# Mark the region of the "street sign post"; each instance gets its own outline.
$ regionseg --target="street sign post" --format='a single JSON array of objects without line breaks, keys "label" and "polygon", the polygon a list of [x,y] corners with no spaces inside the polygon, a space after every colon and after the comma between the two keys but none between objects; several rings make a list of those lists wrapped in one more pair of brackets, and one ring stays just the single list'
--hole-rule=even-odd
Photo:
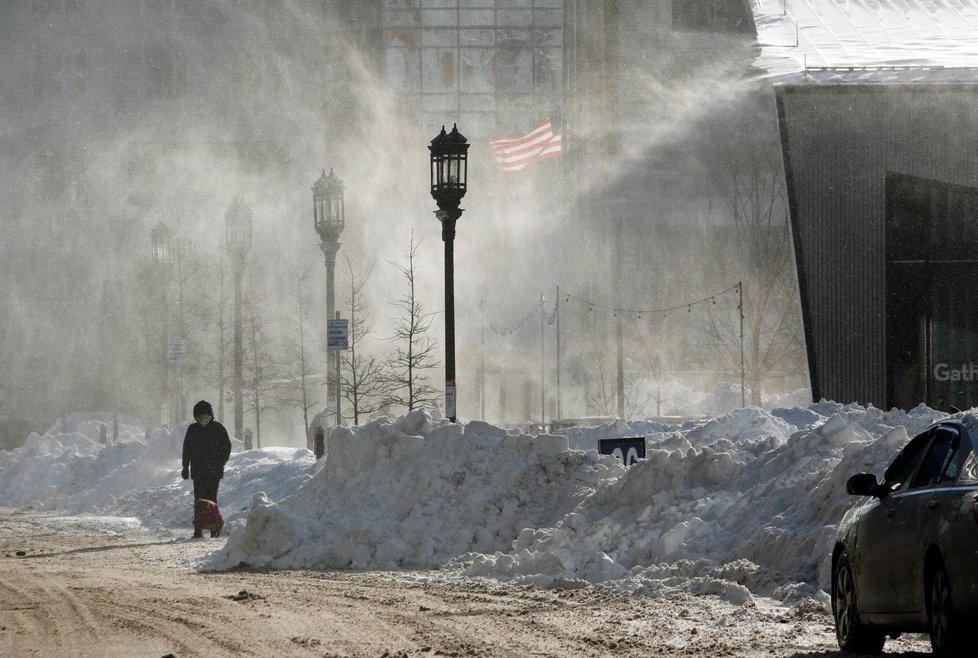
[{"label": "street sign post", "polygon": [[170,364],[179,365],[183,363],[186,355],[186,343],[184,339],[180,338],[174,338],[169,341],[167,355],[167,359]]},{"label": "street sign post", "polygon": [[348,319],[332,319],[327,321],[327,350],[332,351],[348,349],[348,343],[349,323]]},{"label": "street sign post", "polygon": [[455,418],[456,414],[457,392],[455,380],[448,380],[446,384],[445,403],[446,417],[451,418]]}]

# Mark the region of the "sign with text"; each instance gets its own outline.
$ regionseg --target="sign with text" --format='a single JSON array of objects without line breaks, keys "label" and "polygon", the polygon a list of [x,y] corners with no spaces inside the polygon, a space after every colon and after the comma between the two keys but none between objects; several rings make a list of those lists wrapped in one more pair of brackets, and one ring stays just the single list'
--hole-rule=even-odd
[{"label": "sign with text", "polygon": [[181,338],[174,338],[169,341],[167,353],[167,359],[170,364],[178,365],[184,362],[186,354],[186,342]]},{"label": "sign with text", "polygon": [[600,454],[615,455],[626,467],[632,465],[639,459],[644,459],[646,455],[645,448],[645,437],[626,437],[624,438],[601,439],[598,441]]},{"label": "sign with text", "polygon": [[331,351],[348,349],[348,335],[349,323],[348,319],[333,319],[327,321],[327,350]]},{"label": "sign with text", "polygon": [[445,407],[446,417],[451,418],[456,418],[456,386],[454,380],[446,380],[445,399]]}]

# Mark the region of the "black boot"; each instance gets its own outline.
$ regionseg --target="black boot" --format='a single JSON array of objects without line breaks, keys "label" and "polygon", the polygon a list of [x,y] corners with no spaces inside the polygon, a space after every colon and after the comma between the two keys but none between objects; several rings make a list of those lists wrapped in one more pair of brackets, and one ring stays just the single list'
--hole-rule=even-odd
[{"label": "black boot", "polygon": [[202,530],[195,528],[195,530],[192,538],[197,539],[199,538],[203,538],[203,534]]}]

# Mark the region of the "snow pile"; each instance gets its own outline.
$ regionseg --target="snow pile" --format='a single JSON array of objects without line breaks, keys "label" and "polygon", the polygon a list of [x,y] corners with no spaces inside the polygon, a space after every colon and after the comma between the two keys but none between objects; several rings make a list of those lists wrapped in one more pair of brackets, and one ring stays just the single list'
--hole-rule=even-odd
[{"label": "snow pile", "polygon": [[276,506],[264,493],[256,495],[246,528],[230,537],[218,566],[231,567],[240,563],[277,568],[387,568],[435,566],[463,553],[505,551],[523,527],[549,524],[570,511],[604,480],[619,478],[625,469],[615,460],[592,452],[568,451],[565,437],[511,433],[478,421],[459,426],[443,421],[436,425],[425,411],[415,411],[397,420],[381,419],[356,428],[334,430],[329,437],[326,465],[322,472],[294,496]]},{"label": "snow pile", "polygon": [[[530,435],[480,422],[454,424],[423,411],[331,432],[326,460],[316,461],[309,451],[277,448],[242,452],[236,444],[218,497],[231,536],[218,540],[205,566],[222,570],[239,566],[282,568],[442,568],[434,577],[483,577],[542,587],[599,586],[643,595],[714,594],[739,604],[759,595],[787,600],[823,594],[829,583],[828,562],[836,524],[855,499],[845,494],[845,482],[855,471],[881,472],[906,440],[945,415],[921,406],[908,413],[824,402],[803,407],[738,410],[722,417],[684,422],[620,421],[600,427],[567,429],[563,435]],[[100,418],[81,419],[72,426],[29,437],[25,447],[0,453],[0,505],[66,510],[73,513],[138,517],[146,527],[189,534],[192,516],[191,483],[180,479],[179,448],[186,425],[145,437],[140,427],[122,423],[118,441],[103,446],[98,439]],[[648,456],[627,469],[614,458],[596,453],[599,438],[644,437]]]},{"label": "snow pile", "polygon": [[[472,557],[465,575],[509,579],[545,587],[580,580],[588,582],[614,581],[614,588],[651,594],[662,592],[676,576],[695,579],[683,587],[716,589],[697,578],[706,573],[720,584],[733,580],[757,594],[785,597],[795,588],[802,595],[829,587],[829,563],[835,525],[854,500],[845,493],[845,482],[855,471],[882,471],[897,449],[908,440],[908,431],[916,433],[942,415],[922,408],[910,414],[836,405],[814,405],[805,413],[790,414],[810,423],[819,411],[836,412],[811,429],[797,430],[781,418],[756,410],[743,410],[672,435],[656,437],[647,450],[647,458],[630,467],[621,478],[610,481],[552,527],[523,530],[510,552]],[[736,588],[727,594],[740,601],[745,592]]]},{"label": "snow pile", "polygon": [[544,587],[571,587],[598,583],[622,591],[659,595],[677,591],[719,594],[736,603],[749,599],[752,593],[783,598],[813,595],[828,586],[828,561],[836,524],[853,499],[845,493],[845,480],[858,470],[881,472],[899,446],[944,414],[921,407],[910,413],[823,403],[775,412],[744,408],[724,417],[672,426],[647,422],[624,422],[572,432],[578,445],[612,435],[646,435],[648,458],[627,469],[595,451],[564,451],[561,437],[512,434],[482,423],[436,424],[423,412],[333,433],[326,468],[295,495],[277,504],[264,495],[257,496],[245,528],[234,534],[212,564],[226,569],[242,564],[280,568],[377,568],[453,566],[466,576],[493,578]]},{"label": "snow pile", "polygon": [[[113,440],[113,415],[108,413],[72,414],[43,435],[32,433],[21,448],[11,451],[0,450],[0,505],[85,514],[99,514],[140,518],[145,526],[155,528],[190,528],[192,524],[192,483],[180,478],[182,441],[188,424],[155,430],[147,437],[141,425],[133,418],[118,416],[118,438]],[[233,451],[221,488],[220,501],[226,522],[242,519],[251,505],[251,494],[257,488],[263,488],[279,498],[292,494],[321,467],[309,451],[279,448],[241,452],[241,442],[232,439]],[[106,445],[101,444],[101,428],[106,427]]]}]

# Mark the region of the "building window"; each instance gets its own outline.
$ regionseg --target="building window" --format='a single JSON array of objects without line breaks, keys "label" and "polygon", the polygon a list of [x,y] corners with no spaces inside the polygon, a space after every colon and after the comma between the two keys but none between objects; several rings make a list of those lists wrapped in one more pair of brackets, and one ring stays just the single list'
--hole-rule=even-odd
[{"label": "building window", "polygon": [[384,69],[388,80],[402,96],[420,96],[422,129],[426,132],[436,131],[452,115],[467,126],[465,134],[471,138],[496,134],[559,112],[563,89],[562,65],[563,45],[561,0],[467,0],[460,2],[441,0],[386,0],[383,5],[382,22],[384,29]]},{"label": "building window", "polygon": [[87,87],[88,67],[87,56],[83,53],[66,54],[49,51],[35,51],[32,58],[32,89],[34,100],[40,100],[57,97],[65,94],[74,97],[84,93]]},{"label": "building window", "polygon": [[56,14],[64,13],[68,14],[82,12],[82,0],[31,0],[31,8],[34,13],[39,16],[50,16]]},{"label": "building window", "polygon": [[972,228],[978,205],[978,189],[890,172],[886,176],[886,337],[888,406],[911,408],[922,402],[935,409],[948,410],[971,408],[978,403],[978,323],[973,313],[978,301],[978,258],[974,256],[978,243],[978,233]]},{"label": "building window", "polygon": [[32,58],[32,92],[35,100],[41,100],[58,96],[62,93],[63,87],[61,82],[63,77],[61,68],[62,64],[60,57],[50,52],[34,51]]},{"label": "building window", "polygon": [[672,8],[673,30],[680,31],[724,32],[731,33],[750,33],[752,29],[745,3],[740,0],[674,0]]},{"label": "building window", "polygon": [[180,53],[165,49],[156,49],[147,52],[145,58],[147,81],[147,94],[149,98],[158,99],[166,99],[180,97],[186,95],[186,68],[185,57]]},{"label": "building window", "polygon": [[497,90],[502,93],[529,93],[533,91],[533,60],[532,51],[528,49],[507,48],[498,51],[495,64]]},{"label": "building window", "polygon": [[88,67],[88,63],[87,56],[83,53],[63,56],[63,65],[64,85],[66,93],[70,96],[75,97],[84,93],[87,89]]},{"label": "building window", "polygon": [[37,192],[43,198],[60,199],[67,190],[64,154],[52,146],[45,146],[34,153],[34,169]]}]

